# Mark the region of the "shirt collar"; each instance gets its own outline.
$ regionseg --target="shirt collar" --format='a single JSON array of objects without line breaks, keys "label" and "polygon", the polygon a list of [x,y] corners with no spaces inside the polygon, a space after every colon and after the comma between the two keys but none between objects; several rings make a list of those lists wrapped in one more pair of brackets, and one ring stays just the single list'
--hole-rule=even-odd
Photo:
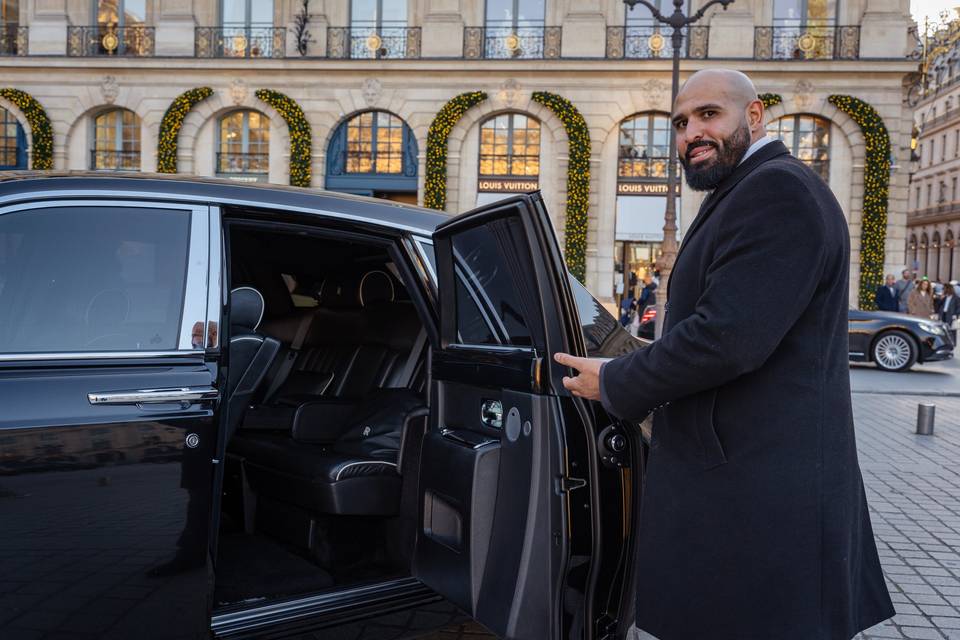
[{"label": "shirt collar", "polygon": [[749,158],[753,154],[768,143],[773,142],[776,138],[766,136],[752,143],[745,153],[738,164],[741,164]]}]

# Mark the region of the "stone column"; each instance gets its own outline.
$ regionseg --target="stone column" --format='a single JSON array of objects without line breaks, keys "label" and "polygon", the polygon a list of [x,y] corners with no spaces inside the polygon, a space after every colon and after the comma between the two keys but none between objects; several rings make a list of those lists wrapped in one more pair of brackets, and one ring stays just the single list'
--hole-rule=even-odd
[{"label": "stone column", "polygon": [[580,0],[570,3],[570,7],[562,22],[562,57],[604,57],[606,50],[606,20],[601,5],[601,0]]},{"label": "stone column", "polygon": [[67,48],[67,32],[68,20],[66,4],[66,0],[35,0],[29,24],[29,46],[28,50],[31,55],[65,55]]},{"label": "stone column", "polygon": [[[193,0],[158,0],[156,11],[156,34],[155,51],[157,56],[194,56],[194,49],[195,27],[198,26]],[[198,25],[202,26],[215,26],[213,25]]]},{"label": "stone column", "polygon": [[861,24],[859,43],[860,58],[902,58],[907,55],[910,46],[907,33],[911,20],[909,14],[903,11],[900,0],[867,0]]},{"label": "stone column", "polygon": [[463,53],[463,37],[464,21],[461,10],[461,0],[428,0],[428,6],[423,18],[422,27],[421,57],[461,57]]}]

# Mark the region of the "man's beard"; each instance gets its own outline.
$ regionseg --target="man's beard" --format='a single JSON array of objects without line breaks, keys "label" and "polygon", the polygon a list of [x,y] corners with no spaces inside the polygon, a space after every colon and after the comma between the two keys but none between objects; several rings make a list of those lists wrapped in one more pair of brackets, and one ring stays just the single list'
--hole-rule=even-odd
[{"label": "man's beard", "polygon": [[[695,142],[688,146],[686,156],[680,160],[683,167],[687,184],[695,191],[704,191],[711,190],[732,174],[751,144],[751,134],[748,126],[744,123],[727,138],[722,139],[719,146],[712,142],[706,141]],[[691,152],[704,145],[715,147],[715,158],[711,161],[707,161],[703,167],[691,163],[690,158]]]}]

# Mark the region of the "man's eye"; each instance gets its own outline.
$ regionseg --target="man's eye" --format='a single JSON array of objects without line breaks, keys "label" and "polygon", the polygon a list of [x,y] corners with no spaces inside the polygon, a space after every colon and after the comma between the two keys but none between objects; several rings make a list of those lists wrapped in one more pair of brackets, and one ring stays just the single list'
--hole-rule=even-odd
[{"label": "man's eye", "polygon": [[681,130],[685,128],[687,123],[686,119],[685,121],[679,121],[675,123],[675,127],[677,130]]},{"label": "man's eye", "polygon": [[711,110],[707,110],[709,111],[704,111],[702,115],[706,118],[709,118],[716,114],[716,112]]}]

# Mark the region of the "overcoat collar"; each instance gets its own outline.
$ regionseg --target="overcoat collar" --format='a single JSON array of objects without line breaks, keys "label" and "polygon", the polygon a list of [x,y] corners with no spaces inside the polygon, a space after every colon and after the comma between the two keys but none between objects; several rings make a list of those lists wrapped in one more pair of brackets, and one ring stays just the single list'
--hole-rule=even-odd
[{"label": "overcoat collar", "polygon": [[690,239],[714,210],[723,197],[763,162],[782,155],[789,154],[789,150],[779,139],[763,146],[735,168],[734,172],[718,185],[711,194],[706,197],[701,206],[697,216],[686,233],[677,255],[675,265],[685,247],[689,245]]}]

